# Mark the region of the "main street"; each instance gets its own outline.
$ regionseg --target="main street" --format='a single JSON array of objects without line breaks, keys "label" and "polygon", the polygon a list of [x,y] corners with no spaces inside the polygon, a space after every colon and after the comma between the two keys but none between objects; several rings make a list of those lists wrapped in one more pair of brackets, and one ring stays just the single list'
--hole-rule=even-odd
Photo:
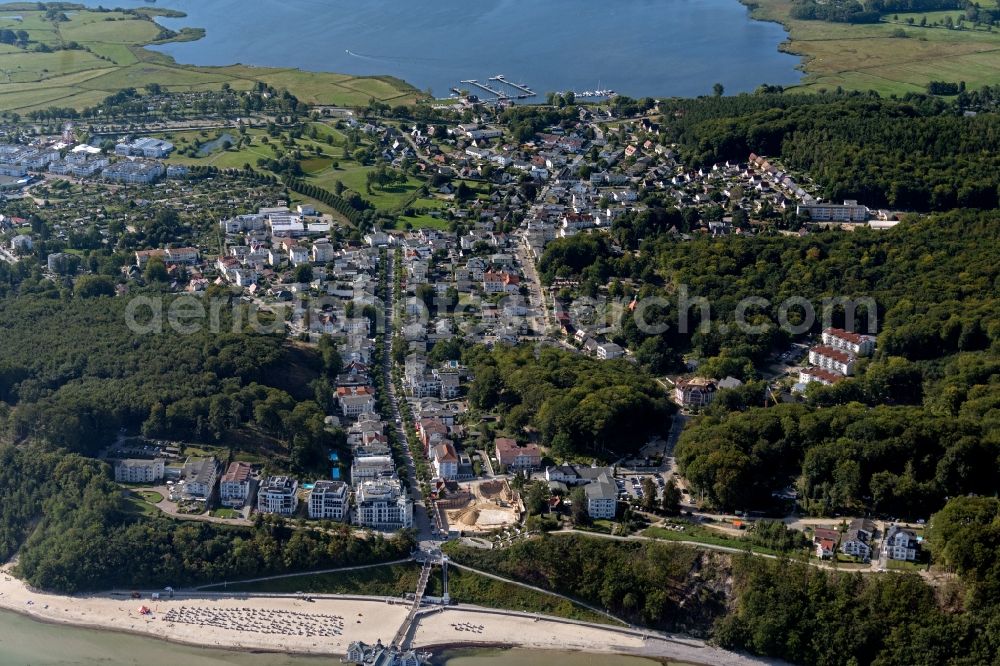
[{"label": "main street", "polygon": [[534,261],[530,255],[526,242],[521,242],[515,244],[515,252],[518,261],[528,282],[529,298],[529,312],[528,319],[530,328],[538,335],[544,335],[552,326],[550,319],[550,312],[547,306],[543,289]]},{"label": "main street", "polygon": [[409,447],[401,410],[410,408],[405,404],[405,397],[399,396],[392,375],[394,364],[392,356],[392,342],[397,331],[403,324],[398,314],[395,301],[396,273],[394,252],[389,251],[386,255],[388,264],[386,268],[386,330],[383,336],[383,358],[382,369],[384,376],[384,383],[389,399],[391,423],[389,427],[394,427],[401,446],[410,481],[410,496],[413,502],[413,526],[417,531],[417,537],[421,550],[433,550],[436,546],[432,521],[426,506],[418,477],[414,459]]}]

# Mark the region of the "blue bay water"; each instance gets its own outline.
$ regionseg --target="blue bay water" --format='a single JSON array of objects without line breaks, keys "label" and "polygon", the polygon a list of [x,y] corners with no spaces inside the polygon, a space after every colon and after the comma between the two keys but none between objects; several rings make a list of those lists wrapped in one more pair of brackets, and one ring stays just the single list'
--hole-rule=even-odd
[{"label": "blue bay water", "polygon": [[[161,21],[172,28],[187,26],[206,28],[205,39],[156,47],[181,63],[203,65],[245,64],[371,75],[388,73],[443,97],[463,79],[484,80],[501,72],[510,80],[525,83],[538,92],[608,88],[633,96],[688,96],[709,94],[717,81],[730,93],[752,90],[762,83],[788,85],[799,81],[799,58],[777,51],[786,34],[781,25],[751,20],[747,9],[736,0],[365,0],[159,0],[155,6],[185,11],[188,18]],[[90,6],[151,6],[141,0],[83,0]]]}]

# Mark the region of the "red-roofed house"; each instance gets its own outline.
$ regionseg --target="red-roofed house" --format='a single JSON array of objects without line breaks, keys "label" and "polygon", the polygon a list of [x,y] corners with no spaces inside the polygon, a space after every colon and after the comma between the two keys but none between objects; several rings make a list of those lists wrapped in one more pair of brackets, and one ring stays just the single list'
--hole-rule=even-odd
[{"label": "red-roofed house", "polygon": [[541,452],[537,444],[530,444],[520,447],[515,440],[507,438],[496,438],[495,443],[497,459],[503,469],[514,472],[521,471],[530,471],[541,467]]},{"label": "red-roofed house", "polygon": [[856,357],[851,353],[823,345],[819,345],[810,349],[809,354],[809,362],[814,365],[826,370],[839,373],[842,375],[852,375],[855,369]]},{"label": "red-roofed house", "polygon": [[817,558],[826,559],[830,558],[834,555],[836,547],[836,542],[831,539],[820,539],[815,542]]},{"label": "red-roofed house", "polygon": [[417,430],[424,447],[425,452],[429,455],[431,446],[448,438],[448,427],[440,418],[422,418],[417,424]]},{"label": "red-roofed house", "polygon": [[251,464],[244,462],[232,462],[227,469],[226,473],[220,478],[220,504],[229,507],[238,508],[252,502],[252,496],[256,486],[256,479],[253,475]]},{"label": "red-roofed house", "polygon": [[697,408],[707,406],[714,399],[717,386],[716,382],[710,379],[701,377],[679,378],[675,384],[674,395],[675,402],[684,407],[690,407]]},{"label": "red-roofed house", "polygon": [[844,379],[844,375],[829,371],[822,368],[814,367],[809,367],[801,370],[799,381],[804,384],[814,381],[827,386],[832,385]]},{"label": "red-roofed house", "polygon": [[454,481],[458,475],[458,457],[452,441],[444,440],[433,447],[431,451],[431,456],[436,476],[446,481]]},{"label": "red-roofed house", "polygon": [[504,279],[504,274],[499,272],[487,271],[483,277],[483,291],[488,294],[504,292],[505,288]]},{"label": "red-roofed house", "polygon": [[868,356],[874,351],[875,345],[875,336],[864,335],[837,328],[828,328],[823,331],[822,336],[823,345],[859,356]]}]

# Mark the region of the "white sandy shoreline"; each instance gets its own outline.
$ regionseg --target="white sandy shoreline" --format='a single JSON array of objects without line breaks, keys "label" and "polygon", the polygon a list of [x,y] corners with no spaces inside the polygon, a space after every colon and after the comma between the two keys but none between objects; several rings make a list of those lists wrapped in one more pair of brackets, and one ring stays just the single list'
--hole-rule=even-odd
[{"label": "white sandy shoreline", "polygon": [[[233,594],[180,594],[175,599],[135,600],[122,595],[63,596],[33,591],[5,570],[0,573],[0,607],[42,622],[90,629],[118,631],[192,646],[244,651],[310,655],[344,655],[351,641],[388,642],[406,617],[409,605],[375,597],[335,597],[316,594],[311,602],[290,596],[264,596]],[[451,647],[511,647],[597,653],[613,653],[669,659],[699,664],[742,666],[770,662],[714,648],[698,640],[679,636],[677,641],[651,638],[539,616],[500,612],[477,607],[459,606],[421,614],[412,635],[412,647],[423,650],[440,650]],[[139,613],[144,604],[152,611],[148,616]],[[460,629],[456,626],[473,626],[477,630]]]}]

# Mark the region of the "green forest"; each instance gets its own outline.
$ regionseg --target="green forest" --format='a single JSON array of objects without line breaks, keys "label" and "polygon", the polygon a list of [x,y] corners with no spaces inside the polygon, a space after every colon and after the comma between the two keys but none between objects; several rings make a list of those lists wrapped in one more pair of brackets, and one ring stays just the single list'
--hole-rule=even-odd
[{"label": "green forest", "polygon": [[825,2],[814,0],[795,0],[790,11],[791,16],[796,19],[828,21],[846,23],[874,23],[879,21],[884,14],[896,12],[924,12],[964,8],[969,4],[968,0],[869,0],[865,2],[854,0],[832,0]]},{"label": "green forest", "polygon": [[[997,592],[1000,570],[962,574],[964,588],[976,590],[992,584],[990,595],[966,593],[959,586],[937,592],[914,573],[877,575],[829,571],[792,560],[712,553],[677,544],[622,542],[578,536],[550,535],[491,552],[450,543],[445,550],[457,562],[554,591],[603,608],[633,623],[710,638],[723,647],[795,663],[834,666],[845,664],[877,664],[881,666],[993,664],[1000,648],[1000,616]],[[982,526],[991,526],[988,538],[978,538],[980,549],[993,546],[989,559],[994,562],[1000,524],[994,499],[992,505],[963,511],[979,515],[981,522],[949,533],[948,539],[962,539],[963,553]],[[986,579],[983,584],[973,584],[974,574]],[[954,516],[941,516],[950,525]]]},{"label": "green forest", "polygon": [[798,482],[804,496],[803,505],[821,516],[847,511],[849,515],[867,512],[913,519],[925,518],[943,505],[945,497],[968,493],[993,493],[1000,484],[1000,441],[995,402],[987,419],[980,413],[967,413],[954,416],[918,406],[880,406],[873,408],[854,402],[821,408],[806,405],[784,404],[769,408],[756,407],[722,416],[707,416],[696,421],[682,436],[675,453],[684,477],[714,505],[728,510],[768,508],[772,492]]},{"label": "green forest", "polygon": [[598,606],[627,621],[667,630],[679,630],[698,635],[707,635],[715,618],[723,613],[726,602],[722,582],[726,572],[726,558],[675,544],[648,542],[615,542],[577,535],[550,535],[542,538],[518,542],[509,548],[489,551],[451,543],[444,550],[457,562],[510,579],[561,593],[589,604]]},{"label": "green forest", "polygon": [[364,539],[353,536],[346,527],[330,532],[317,529],[295,529],[280,519],[259,519],[251,529],[149,516],[135,509],[112,478],[108,464],[61,451],[52,452],[33,446],[14,447],[2,444],[0,452],[0,559],[18,555],[16,573],[37,588],[66,593],[127,587],[154,588],[191,585],[283,573],[399,559],[408,555],[413,543],[407,534],[389,540],[380,536]]},{"label": "green forest", "polygon": [[[123,432],[265,453],[275,470],[325,474],[329,448],[343,442],[343,433],[325,428],[324,418],[331,406],[331,379],[340,369],[339,356],[330,344],[313,350],[292,346],[283,337],[250,332],[233,321],[248,316],[223,301],[217,333],[209,327],[185,336],[165,325],[163,332],[133,332],[126,324],[128,299],[74,295],[54,292],[6,297],[0,306],[0,436],[0,559],[18,555],[17,571],[31,586],[69,593],[124,586],[145,587],[180,586],[406,557],[412,545],[408,537],[359,539],[346,530],[294,529],[280,520],[258,519],[250,529],[150,516],[113,481],[109,465],[92,458]],[[169,312],[174,296],[151,292],[145,295]]]},{"label": "green forest", "polygon": [[[772,492],[798,483],[807,509],[820,515],[856,511],[925,519],[956,494],[994,492],[1000,485],[1000,361],[995,351],[1000,341],[997,254],[1000,243],[1000,214],[994,211],[958,210],[907,221],[888,231],[819,231],[803,237],[766,234],[683,240],[662,232],[681,216],[676,210],[652,209],[616,220],[611,236],[629,248],[629,238],[648,237],[633,253],[616,254],[608,237],[583,235],[551,242],[538,263],[543,282],[565,277],[582,280],[582,289],[610,282],[609,295],[622,301],[659,296],[664,304],[644,315],[667,331],[647,336],[628,315],[612,338],[634,350],[638,360],[653,372],[683,372],[682,355],[701,357],[699,373],[720,379],[731,375],[750,382],[739,389],[721,392],[715,406],[682,434],[676,457],[689,482],[712,504],[723,509],[763,509],[770,506]],[[810,386],[804,402],[764,409],[764,385],[754,381],[775,350],[819,332],[826,325],[848,326],[844,304],[831,301],[825,323],[822,302],[837,298],[858,301],[870,297],[874,308],[858,307],[851,329],[864,331],[870,323],[879,334],[876,356],[862,361],[855,376],[832,387]],[[803,325],[802,335],[793,336],[779,326],[782,302],[801,297],[814,304],[816,317],[810,326],[797,306],[788,312],[789,323]],[[733,325],[740,300],[750,297],[767,299],[746,312],[747,321],[761,328],[748,333]],[[679,306],[703,297],[710,306],[710,320],[704,320],[697,304],[687,307],[688,330],[681,330]]]},{"label": "green forest", "polygon": [[551,448],[551,454],[559,459],[585,456],[609,459],[635,453],[651,436],[664,433],[669,427],[668,419],[674,408],[654,379],[624,360],[603,362],[564,350],[545,347],[536,350],[530,346],[498,347],[490,351],[482,347],[467,349],[463,358],[475,376],[468,395],[473,407],[500,412],[504,428],[523,438],[527,428],[538,433],[541,443]]},{"label": "green forest", "polygon": [[[946,496],[994,491],[1000,481],[995,473],[1000,459],[1000,361],[995,351],[1000,335],[995,256],[1000,243],[1000,217],[994,212],[955,211],[900,225],[885,234],[828,232],[787,239],[760,237],[661,243],[654,249],[661,273],[713,303],[713,327],[671,340],[678,350],[695,349],[705,356],[709,375],[763,362],[774,338],[721,332],[719,323],[731,322],[737,301],[756,294],[776,303],[796,295],[816,301],[829,296],[872,297],[877,306],[879,336],[876,355],[860,365],[856,376],[831,387],[810,386],[805,403],[764,409],[760,389],[752,386],[720,396],[719,404],[684,433],[676,450],[681,468],[710,501],[726,508],[767,505],[771,492],[797,481],[810,509],[825,515],[836,511],[865,510],[923,518],[941,507]],[[776,330],[776,310],[764,307],[755,316]],[[834,325],[843,325],[842,313],[834,313]],[[810,332],[817,332],[823,324],[818,320]]]},{"label": "green forest", "polygon": [[[873,323],[878,333],[879,359],[898,356],[911,361],[929,361],[962,352],[980,352],[993,348],[1000,337],[1000,302],[996,297],[999,274],[995,259],[1000,242],[1000,212],[959,210],[906,221],[887,231],[817,231],[801,237],[767,233],[710,238],[695,234],[688,241],[664,232],[679,212],[653,206],[648,210],[616,220],[610,235],[629,251],[615,255],[608,238],[582,235],[551,242],[538,262],[543,281],[561,277],[581,280],[581,293],[596,295],[599,285],[609,285],[608,296],[626,304],[632,297],[661,299],[662,305],[643,310],[646,322],[663,325],[664,333],[649,335],[638,328],[635,317],[625,316],[614,339],[634,350],[638,359],[654,372],[678,371],[681,354],[692,353],[708,361],[707,371],[721,378],[730,373],[744,380],[779,347],[793,338],[779,326],[782,303],[791,298],[808,300],[816,316],[809,325],[806,311],[797,306],[787,309],[788,323],[805,328],[804,334],[816,334],[825,326],[824,313],[835,326],[847,326],[844,300],[857,301],[853,330],[864,330]],[[738,304],[748,297],[767,299],[745,310],[745,321],[761,328],[749,332],[733,325]],[[697,298],[707,300],[710,320],[705,322]],[[872,322],[863,298],[873,301],[876,321]],[[685,304],[686,329],[682,331],[680,306]],[[649,238],[640,244],[631,239]]]},{"label": "green forest", "polygon": [[[342,435],[325,429],[324,419],[332,399],[330,376],[340,368],[335,353],[325,360],[313,350],[288,345],[283,336],[248,332],[235,318],[249,321],[247,312],[225,302],[219,310],[218,332],[213,334],[207,317],[201,330],[184,336],[164,324],[162,332],[133,332],[126,324],[128,299],[104,297],[90,298],[24,294],[0,300],[0,330],[6,343],[0,349],[0,400],[14,408],[0,411],[0,431],[12,442],[39,440],[54,448],[93,455],[112,442],[120,430],[157,437],[225,445],[237,442],[278,443],[273,452],[284,466],[298,472],[325,471],[325,458],[330,446],[338,444]],[[146,294],[168,314],[176,297],[152,292]],[[150,315],[148,306],[136,310],[136,319],[143,324]],[[204,312],[210,312],[209,301],[203,302]]]},{"label": "green forest", "polygon": [[827,200],[856,199],[871,208],[891,207],[904,210],[943,211],[957,207],[996,208],[1000,194],[1000,120],[995,114],[961,115],[954,106],[934,97],[914,95],[898,100],[853,94],[836,96],[759,94],[669,101],[666,105],[670,139],[680,144],[679,157],[689,167],[707,166],[726,160],[745,162],[751,153],[783,160],[788,168],[809,172]]}]

